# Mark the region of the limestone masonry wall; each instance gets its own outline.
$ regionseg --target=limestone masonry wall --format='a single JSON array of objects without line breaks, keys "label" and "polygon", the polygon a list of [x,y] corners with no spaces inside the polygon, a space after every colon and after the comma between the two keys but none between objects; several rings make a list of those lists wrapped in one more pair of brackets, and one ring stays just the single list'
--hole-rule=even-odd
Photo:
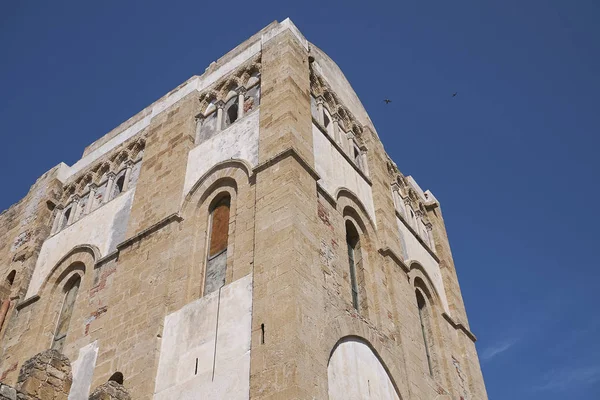
[{"label": "limestone masonry wall", "polygon": [[487,395],[439,203],[430,191],[423,191],[412,177],[404,176],[386,152],[364,107],[337,65],[326,54],[307,41],[289,19],[268,26],[193,77],[85,149],[82,159],[69,167],[62,163],[41,176],[22,200],[0,214],[0,399],[39,399],[250,399],[254,400],[293,399],[487,399]]}]

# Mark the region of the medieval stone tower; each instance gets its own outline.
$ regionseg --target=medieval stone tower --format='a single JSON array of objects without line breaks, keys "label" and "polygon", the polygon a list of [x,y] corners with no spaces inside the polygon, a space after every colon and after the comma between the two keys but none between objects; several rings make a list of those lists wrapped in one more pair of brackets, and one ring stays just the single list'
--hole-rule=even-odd
[{"label": "medieval stone tower", "polygon": [[487,399],[486,390],[463,302],[439,203],[431,192],[422,190],[411,176],[404,176],[388,156],[366,111],[336,63],[306,40],[290,20],[270,24],[236,48],[86,148],[81,159],[71,166],[61,163],[40,177],[24,199],[0,214],[0,398],[45,399],[285,399],[351,400],[374,399]]}]

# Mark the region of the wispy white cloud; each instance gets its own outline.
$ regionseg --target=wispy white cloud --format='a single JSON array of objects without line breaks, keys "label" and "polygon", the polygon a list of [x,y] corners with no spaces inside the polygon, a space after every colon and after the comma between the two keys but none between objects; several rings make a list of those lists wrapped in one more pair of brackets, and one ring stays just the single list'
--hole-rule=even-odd
[{"label": "wispy white cloud", "polygon": [[545,375],[540,385],[534,387],[533,389],[537,391],[560,391],[567,390],[574,386],[579,386],[588,385],[600,382],[600,365],[592,365],[590,366],[581,366],[567,367],[559,369],[554,369]]},{"label": "wispy white cloud", "polygon": [[508,350],[515,345],[518,341],[518,339],[512,339],[499,342],[484,349],[481,355],[482,360],[487,361]]}]

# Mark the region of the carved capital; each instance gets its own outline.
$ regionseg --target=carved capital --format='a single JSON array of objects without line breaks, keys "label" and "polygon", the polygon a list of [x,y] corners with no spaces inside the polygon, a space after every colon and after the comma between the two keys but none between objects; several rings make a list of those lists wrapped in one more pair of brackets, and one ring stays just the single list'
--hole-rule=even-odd
[{"label": "carved capital", "polygon": [[215,105],[217,108],[218,109],[223,109],[225,105],[225,102],[221,100],[220,100],[216,102]]},{"label": "carved capital", "polygon": [[245,95],[247,93],[247,89],[245,87],[241,86],[239,86],[236,90],[239,96],[239,94]]}]

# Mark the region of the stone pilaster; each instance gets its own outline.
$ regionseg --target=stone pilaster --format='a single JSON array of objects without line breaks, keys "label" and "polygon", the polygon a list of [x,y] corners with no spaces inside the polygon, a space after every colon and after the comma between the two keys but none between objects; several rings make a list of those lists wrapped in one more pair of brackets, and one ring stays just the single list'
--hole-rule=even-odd
[{"label": "stone pilaster", "polygon": [[313,171],[314,164],[310,102],[308,52],[290,31],[285,30],[264,44],[262,56],[262,71],[259,159],[256,178],[256,194],[255,247],[250,395],[251,399],[298,398],[327,398],[326,384],[322,372],[327,366],[327,354],[315,355],[314,343],[318,341],[318,332],[309,322],[315,319],[314,310],[322,307],[319,295],[315,297],[318,253],[318,244],[314,235],[317,211],[316,175]]}]

